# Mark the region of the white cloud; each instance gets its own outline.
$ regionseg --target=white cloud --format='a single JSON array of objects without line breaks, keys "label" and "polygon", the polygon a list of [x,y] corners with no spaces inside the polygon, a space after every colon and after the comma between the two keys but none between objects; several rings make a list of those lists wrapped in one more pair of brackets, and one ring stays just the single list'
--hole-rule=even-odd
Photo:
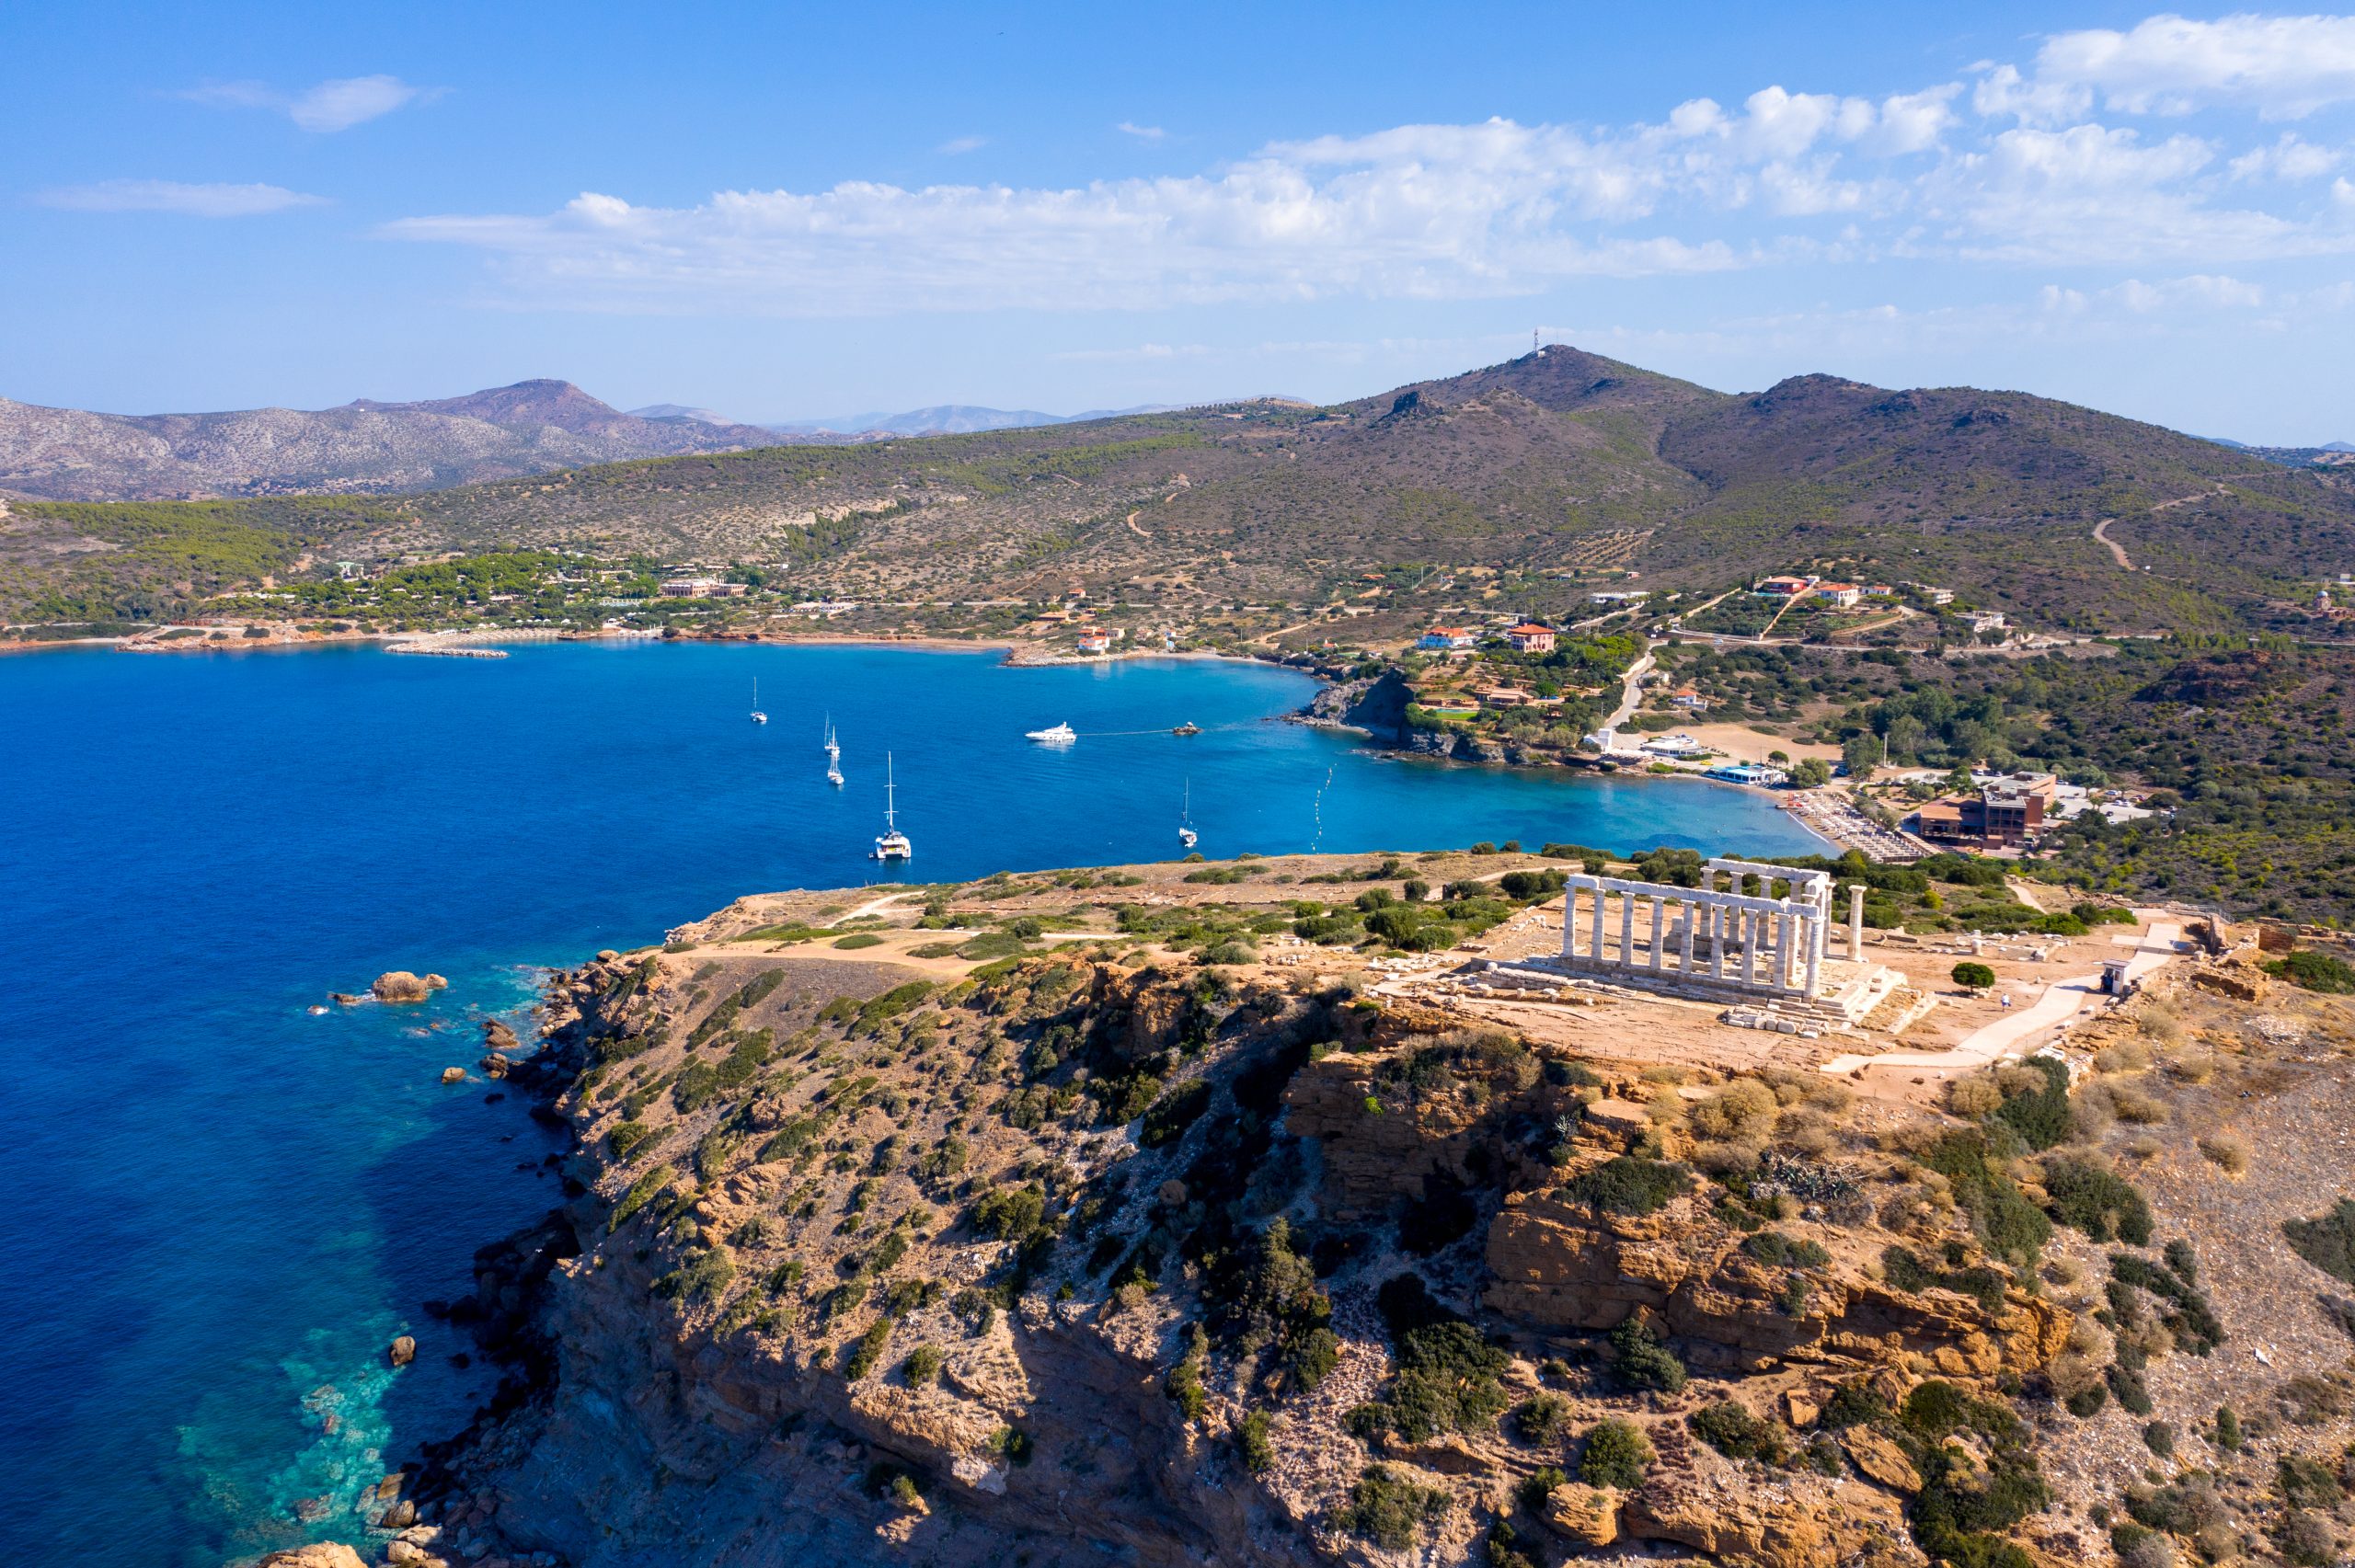
[{"label": "white cloud", "polygon": [[986,139],[977,135],[969,135],[951,139],[940,144],[936,150],[939,154],[950,155],[960,155],[976,151],[986,144]]},{"label": "white cloud", "polygon": [[[2097,50],[2080,33],[2049,40],[2030,78],[2012,65],[1974,65],[1975,87],[1951,81],[1879,98],[1763,86],[1731,108],[1700,97],[1630,125],[1419,124],[1273,143],[1239,161],[1195,174],[1040,188],[953,183],[917,189],[854,180],[821,191],[732,190],[689,206],[654,207],[592,191],[549,213],[417,216],[385,226],[389,237],[468,246],[488,255],[519,303],[599,310],[741,310],[802,316],[1003,308],[1118,309],[1334,297],[1489,299],[1534,292],[1575,278],[1685,274],[1797,262],[1867,264],[1890,258],[2191,270],[2204,276],[2252,260],[2355,252],[2355,199],[2341,177],[2326,202],[2301,191],[2347,161],[2339,151],[2223,116],[2170,136],[2083,119],[2101,94],[2155,93],[2156,21]],[[2246,62],[2218,75],[2226,86],[2256,79]]]},{"label": "white cloud", "polygon": [[2265,119],[2300,119],[2330,105],[2355,100],[2355,17],[2268,17],[2241,13],[2205,22],[2170,14],[2150,17],[2130,30],[2091,29],[2054,35],[2040,49],[2035,68],[2039,83],[2098,91],[2108,108],[2127,113],[2183,114],[2217,104],[2251,108]]},{"label": "white cloud", "polygon": [[119,179],[43,191],[36,198],[42,205],[67,210],[98,212],[153,212],[211,218],[264,215],[293,208],[324,204],[327,199],[266,184],[189,183],[146,179]]},{"label": "white cloud", "polygon": [[1050,356],[1053,360],[1081,362],[1149,362],[1205,356],[1211,351],[1205,344],[1174,345],[1148,342],[1130,347],[1092,349],[1060,351]]},{"label": "white cloud", "polygon": [[2234,179],[2272,179],[2293,183],[2312,180],[2330,172],[2345,160],[2342,152],[2306,142],[2293,133],[2285,133],[2272,145],[2257,147],[2233,159],[2228,166]]},{"label": "white cloud", "polygon": [[1126,120],[1116,123],[1114,129],[1129,136],[1150,142],[1157,142],[1166,137],[1166,131],[1160,127],[1142,125]]},{"label": "white cloud", "polygon": [[439,96],[439,90],[422,89],[386,74],[323,81],[303,91],[291,93],[254,81],[210,82],[182,92],[181,97],[209,106],[260,109],[284,114],[302,130],[322,133],[340,132],[407,106]]}]

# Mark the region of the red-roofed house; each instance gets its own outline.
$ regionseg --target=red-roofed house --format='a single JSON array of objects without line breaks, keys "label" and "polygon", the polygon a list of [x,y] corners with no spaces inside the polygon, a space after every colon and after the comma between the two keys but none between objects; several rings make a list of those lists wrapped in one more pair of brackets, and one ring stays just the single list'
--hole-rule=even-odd
[{"label": "red-roofed house", "polygon": [[1549,653],[1555,650],[1557,635],[1553,629],[1536,624],[1525,623],[1508,629],[1505,635],[1514,650],[1523,652]]},{"label": "red-roofed house", "polygon": [[1844,582],[1823,581],[1814,585],[1812,591],[1815,597],[1828,601],[1838,608],[1854,608],[1859,601],[1864,591],[1859,585]]}]

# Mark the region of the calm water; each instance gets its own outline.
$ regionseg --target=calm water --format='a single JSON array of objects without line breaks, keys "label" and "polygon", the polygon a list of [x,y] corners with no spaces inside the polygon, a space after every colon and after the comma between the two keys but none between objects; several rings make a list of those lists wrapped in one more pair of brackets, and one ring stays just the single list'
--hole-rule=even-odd
[{"label": "calm water", "polygon": [[[1187,781],[1203,852],[1412,849],[1508,839],[1792,852],[1815,847],[1768,800],[1729,788],[1415,765],[1357,754],[1345,739],[1265,719],[1304,702],[1311,683],[1284,670],[1210,662],[1007,671],[988,656],[864,649],[572,645],[518,647],[503,661],[399,657],[366,649],[150,658],[69,651],[0,660],[0,1562],[203,1565],[353,1528],[351,1496],[425,1440],[459,1427],[489,1382],[417,1303],[469,1289],[471,1252],[555,1202],[549,1140],[513,1103],[438,1084],[439,1069],[477,1058],[480,1018],[525,1006],[537,967],[645,942],[749,890],[867,881],[890,747],[918,877],[1169,856]],[[426,1008],[304,1011],[391,967],[442,972],[453,986]],[[825,787],[819,745],[826,709],[840,727],[847,788]],[[1059,754],[1020,738],[1061,719],[1087,738]],[[397,1332],[419,1336],[419,1365],[391,1375],[382,1347]],[[293,1522],[303,1498],[335,1510],[315,1528]],[[770,724],[746,721],[755,675]]]}]

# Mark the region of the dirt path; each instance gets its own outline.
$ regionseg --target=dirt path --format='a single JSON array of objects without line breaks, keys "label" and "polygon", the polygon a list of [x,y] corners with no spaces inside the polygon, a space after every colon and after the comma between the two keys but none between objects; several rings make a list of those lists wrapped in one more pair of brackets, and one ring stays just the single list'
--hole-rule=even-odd
[{"label": "dirt path", "polygon": [[871,900],[823,924],[820,929],[834,929],[846,922],[879,913],[898,900],[914,896],[905,891],[892,893]]},{"label": "dirt path", "polygon": [[[2023,1054],[2027,1041],[2103,1000],[2100,972],[2053,981],[2031,1005],[2015,1010],[1985,1024],[1949,1049],[1939,1051],[1894,1051],[1877,1056],[1842,1055],[1822,1065],[1821,1071],[1842,1075],[1858,1069],[1892,1068],[1917,1072],[1973,1070],[2006,1057]],[[2136,981],[2171,960],[2182,934],[2178,923],[2158,921],[2142,937],[2118,940],[2132,944],[2127,975]]]},{"label": "dirt path", "polygon": [[[2094,539],[2104,545],[2120,568],[2131,571],[2136,569],[2124,547],[2108,534],[2108,530],[2119,520],[2115,517],[2105,517],[2098,521],[2092,532]],[[2230,486],[2220,482],[2211,487],[2154,504],[2148,510],[2152,515],[2213,496],[2230,494]]]},{"label": "dirt path", "polygon": [[1132,510],[1124,520],[1126,526],[1140,538],[1150,541],[1153,536],[1149,532],[1143,529],[1137,521],[1139,510]]},{"label": "dirt path", "polygon": [[2107,531],[2117,519],[2105,517],[2096,526],[2093,532],[2093,537],[2107,548],[2119,567],[2129,571],[2134,569],[2128,554],[2121,544],[2108,536]]}]

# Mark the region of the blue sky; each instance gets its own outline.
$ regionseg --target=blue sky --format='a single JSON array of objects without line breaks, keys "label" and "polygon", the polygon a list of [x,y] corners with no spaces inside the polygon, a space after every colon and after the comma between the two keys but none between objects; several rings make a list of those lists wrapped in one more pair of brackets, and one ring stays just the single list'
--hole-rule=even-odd
[{"label": "blue sky", "polygon": [[122,413],[437,396],[541,374],[569,379],[621,406],[671,400],[764,420],[954,401],[1063,410],[1274,392],[1332,399],[1506,358],[1543,335],[1736,391],[1815,370],[1891,384],[2010,385],[2245,441],[2355,440],[2355,17],[2100,6],[1430,6],[1098,7],[22,6],[0,17],[12,92],[0,181],[0,396]]}]

